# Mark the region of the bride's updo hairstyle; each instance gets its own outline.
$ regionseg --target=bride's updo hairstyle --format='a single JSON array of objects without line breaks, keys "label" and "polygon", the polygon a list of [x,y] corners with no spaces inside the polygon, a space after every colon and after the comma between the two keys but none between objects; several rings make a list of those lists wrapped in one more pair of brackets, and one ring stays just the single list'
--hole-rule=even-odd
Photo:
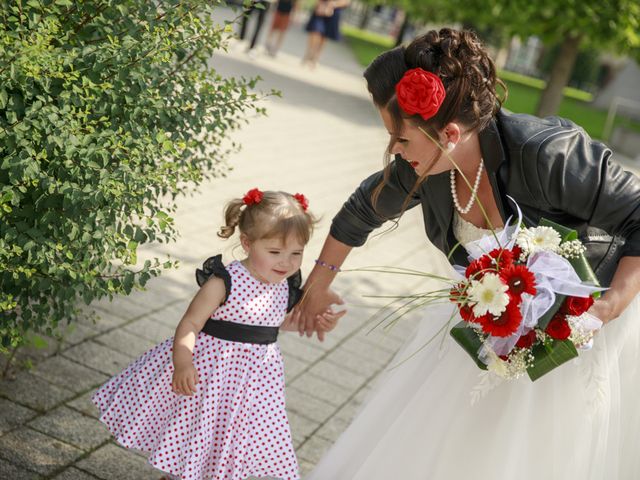
[{"label": "bride's updo hairstyle", "polygon": [[[402,131],[403,120],[408,119],[426,132],[436,141],[439,137],[438,132],[451,122],[458,122],[464,131],[479,131],[486,127],[499,110],[506,96],[506,85],[497,78],[494,63],[473,31],[444,28],[438,31],[434,30],[416,38],[407,46],[397,47],[381,54],[363,72],[376,107],[387,109],[391,116],[394,128],[386,153],[384,180],[373,193],[374,205],[388,177],[389,172],[390,150],[398,138],[394,135]],[[436,114],[426,120],[419,114],[411,115],[401,110],[396,96],[395,87],[407,71],[415,68],[419,68],[437,75],[445,88],[446,95]],[[408,197],[415,191],[427,175],[423,174],[418,180]],[[439,149],[432,161],[433,165],[440,157],[443,152]],[[498,84],[504,92],[503,97],[499,97],[496,90]]]}]

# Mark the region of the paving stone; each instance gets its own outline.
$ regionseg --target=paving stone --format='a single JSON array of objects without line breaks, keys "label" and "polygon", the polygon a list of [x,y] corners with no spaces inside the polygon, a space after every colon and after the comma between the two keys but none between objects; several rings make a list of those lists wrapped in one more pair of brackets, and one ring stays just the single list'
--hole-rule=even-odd
[{"label": "paving stone", "polygon": [[321,437],[331,442],[335,442],[344,431],[345,431],[349,424],[348,422],[339,417],[332,417],[323,425],[317,430],[316,434]]},{"label": "paving stone", "polygon": [[118,296],[113,298],[113,300],[105,299],[93,302],[90,306],[100,312],[97,313],[106,312],[113,316],[119,317],[126,320],[132,320],[149,313],[149,306],[141,302],[135,301],[123,296]]},{"label": "paving stone", "polygon": [[111,314],[109,312],[101,310],[94,310],[90,307],[87,307],[88,310],[84,316],[78,318],[77,323],[84,325],[99,332],[105,332],[121,326],[127,323],[129,319],[122,318]]},{"label": "paving stone", "polygon": [[295,388],[288,386],[286,389],[286,400],[287,410],[293,412],[320,423],[324,421],[337,411],[337,407],[329,403],[323,401]]},{"label": "paving stone", "polygon": [[103,424],[98,421],[94,418],[86,416],[74,410],[63,406],[35,419],[29,423],[29,426],[34,429],[86,451],[90,451],[110,438],[110,434]]},{"label": "paving stone", "polygon": [[92,341],[88,341],[73,347],[63,352],[63,356],[111,376],[117,374],[127,366],[133,359],[133,358],[118,352]]},{"label": "paving stone", "polygon": [[308,371],[309,374],[313,374],[350,391],[355,392],[367,382],[367,377],[351,371],[343,367],[327,361],[320,361],[311,367]]},{"label": "paving stone", "polygon": [[28,428],[22,428],[0,437],[0,455],[18,466],[32,470],[45,475],[49,475],[62,467],[71,463],[81,456],[83,451],[41,433]]},{"label": "paving stone", "polygon": [[92,401],[91,397],[95,390],[91,390],[66,403],[66,405],[78,411],[94,418],[99,418],[99,410]]},{"label": "paving stone", "polygon": [[159,477],[159,471],[150,466],[144,458],[120,447],[110,443],[98,449],[88,456],[77,463],[76,466],[80,469],[88,472],[101,479],[108,480],[157,480]]},{"label": "paving stone", "polygon": [[309,364],[295,357],[284,355],[285,378],[285,382],[290,382],[308,368]]},{"label": "paving stone", "polygon": [[95,341],[127,356],[132,356],[137,357],[155,346],[155,343],[149,340],[140,337],[123,329],[115,329],[115,330],[101,335],[93,340]]},{"label": "paving stone", "polygon": [[175,332],[175,327],[171,328],[160,322],[154,316],[147,316],[125,325],[124,330],[132,333],[141,338],[144,338],[156,344],[161,342],[173,336]]},{"label": "paving stone", "polygon": [[34,411],[4,398],[0,398],[0,436],[11,430],[25,423],[38,414]]},{"label": "paving stone", "polygon": [[62,343],[64,349],[82,342],[98,334],[100,330],[88,324],[85,324],[75,321],[61,329]]},{"label": "paving stone", "polygon": [[361,409],[361,403],[356,401],[350,401],[338,410],[335,414],[335,418],[339,419],[348,423],[351,423],[352,421]]},{"label": "paving stone", "polygon": [[74,467],[70,467],[58,475],[52,478],[55,480],[94,480],[98,478]]},{"label": "paving stone", "polygon": [[307,372],[302,375],[291,382],[291,386],[303,391],[319,399],[336,406],[342,405],[351,396],[353,392],[332,383],[321,377],[316,376]]},{"label": "paving stone", "polygon": [[315,463],[313,463],[303,459],[299,459],[299,469],[300,475],[304,478],[311,473],[314,467],[315,467]]},{"label": "paving stone", "polygon": [[349,370],[366,377],[366,378],[370,378],[379,372],[385,367],[379,362],[366,359],[342,346],[330,352],[326,358],[326,361],[343,368]]},{"label": "paving stone", "polygon": [[313,464],[316,464],[328,450],[331,446],[332,442],[318,436],[314,436],[305,442],[296,452],[299,458],[306,460]]},{"label": "paving stone", "polygon": [[105,382],[109,377],[104,374],[83,366],[60,355],[57,355],[37,365],[31,373],[61,387],[63,387],[76,393],[82,392],[101,384]]},{"label": "paving stone", "polygon": [[9,380],[0,382],[0,395],[8,398],[13,401],[27,406],[33,409],[41,412],[49,410],[55,406],[74,396],[74,393],[67,389],[54,385],[35,375],[30,372],[20,372],[17,376],[15,380]]},{"label": "paving stone", "polygon": [[394,354],[393,353],[370,342],[367,342],[359,337],[353,337],[339,346],[369,361],[374,362],[381,366],[385,365],[390,361]]},{"label": "paving stone", "polygon": [[0,478],[7,480],[38,480],[44,478],[39,475],[33,472],[26,470],[4,460],[0,458]]},{"label": "paving stone", "polygon": [[292,356],[307,362],[310,363],[314,363],[326,354],[326,351],[318,347],[316,339],[310,339],[306,337],[301,337],[296,333],[290,332],[286,332],[279,335],[278,339],[278,343],[281,350],[286,356]]},{"label": "paving stone", "polygon": [[319,423],[297,414],[293,412],[289,412],[287,414],[291,430],[294,447],[295,449],[306,440],[316,429],[320,427]]}]

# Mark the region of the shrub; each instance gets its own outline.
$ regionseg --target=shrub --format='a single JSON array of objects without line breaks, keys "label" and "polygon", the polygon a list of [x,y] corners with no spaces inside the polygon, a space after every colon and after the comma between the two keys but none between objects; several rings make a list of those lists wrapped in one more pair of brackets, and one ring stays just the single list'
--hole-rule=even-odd
[{"label": "shrub", "polygon": [[226,173],[228,154],[238,147],[226,137],[243,123],[249,110],[264,112],[256,106],[255,79],[222,78],[207,64],[216,49],[225,48],[231,28],[214,24],[211,14],[218,1],[79,0],[2,0],[0,10],[0,227],[0,334],[3,346],[18,345],[28,331],[52,334],[60,321],[72,318],[81,299],[85,304],[101,297],[128,294],[174,263],[166,259],[149,260],[139,265],[135,254],[143,243],[171,241],[176,233],[171,216],[177,197],[209,177]]}]

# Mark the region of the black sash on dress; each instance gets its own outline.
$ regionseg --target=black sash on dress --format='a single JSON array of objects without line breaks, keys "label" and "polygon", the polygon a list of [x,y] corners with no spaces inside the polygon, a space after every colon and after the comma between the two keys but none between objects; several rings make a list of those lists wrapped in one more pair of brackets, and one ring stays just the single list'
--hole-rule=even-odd
[{"label": "black sash on dress", "polygon": [[224,340],[244,343],[261,344],[269,344],[277,342],[279,327],[249,325],[232,322],[213,319],[209,319],[203,327],[202,332],[217,338]]}]

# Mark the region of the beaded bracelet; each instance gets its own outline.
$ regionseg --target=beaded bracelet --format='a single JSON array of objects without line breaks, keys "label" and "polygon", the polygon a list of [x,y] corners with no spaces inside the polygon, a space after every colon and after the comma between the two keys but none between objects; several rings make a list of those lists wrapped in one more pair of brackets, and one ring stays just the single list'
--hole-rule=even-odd
[{"label": "beaded bracelet", "polygon": [[329,264],[319,259],[316,259],[315,262],[317,265],[328,268],[330,270],[336,272],[340,272],[341,270],[339,267],[331,264]]}]

